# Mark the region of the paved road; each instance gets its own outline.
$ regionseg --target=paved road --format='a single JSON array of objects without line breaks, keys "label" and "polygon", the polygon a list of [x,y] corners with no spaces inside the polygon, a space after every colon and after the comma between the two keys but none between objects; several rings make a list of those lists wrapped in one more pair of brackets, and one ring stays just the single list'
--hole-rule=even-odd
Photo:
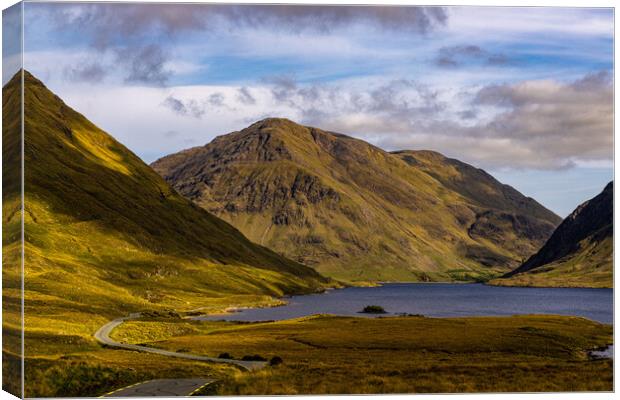
[{"label": "paved road", "polygon": [[178,396],[189,396],[206,386],[214,382],[214,379],[209,379],[198,378],[194,379],[157,379],[134,384],[108,393],[100,397],[144,397],[163,396],[167,397]]},{"label": "paved road", "polygon": [[198,355],[187,353],[181,353],[144,346],[117,342],[110,338],[109,335],[112,331],[126,320],[138,318],[140,316],[139,312],[125,317],[115,319],[102,326],[94,335],[95,339],[101,343],[109,346],[124,349],[152,353],[166,356],[201,361],[232,364],[240,367],[246,370],[253,370],[263,368],[267,362],[257,361],[247,361],[223,359]]}]

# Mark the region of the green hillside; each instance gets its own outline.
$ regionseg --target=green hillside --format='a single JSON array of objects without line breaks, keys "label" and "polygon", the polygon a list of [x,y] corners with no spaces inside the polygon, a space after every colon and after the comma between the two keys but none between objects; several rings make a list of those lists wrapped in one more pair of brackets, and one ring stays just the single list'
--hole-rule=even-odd
[{"label": "green hillside", "polygon": [[295,260],[314,267],[323,274],[350,281],[438,281],[483,279],[509,271],[541,246],[561,219],[533,200],[498,182],[483,171],[432,152],[407,152],[389,153],[365,142],[347,136],[300,125],[286,119],[265,119],[243,130],[218,137],[205,146],[190,149],[159,159],[151,165],[182,194],[235,226],[251,239]]},{"label": "green hillside", "polygon": [[[250,242],[239,231],[178,195],[164,180],[130,151],[68,106],[33,76],[25,71],[25,296],[26,358],[65,353],[95,345],[92,335],[106,320],[136,311],[173,309],[178,311],[275,302],[271,296],[320,290],[330,283],[313,270]],[[4,306],[5,356],[11,356],[10,338],[19,336],[20,283],[19,266],[19,192],[6,185],[3,212],[5,267],[3,272]],[[19,111],[20,79],[19,73],[3,89],[3,116],[5,121],[14,120]],[[3,126],[4,161],[19,162],[19,123],[10,123]]]},{"label": "green hillside", "polygon": [[581,205],[565,219],[541,249],[518,268],[499,279],[493,280],[493,284],[512,286],[537,286],[584,287],[613,287],[613,182],[610,182],[599,195]]}]

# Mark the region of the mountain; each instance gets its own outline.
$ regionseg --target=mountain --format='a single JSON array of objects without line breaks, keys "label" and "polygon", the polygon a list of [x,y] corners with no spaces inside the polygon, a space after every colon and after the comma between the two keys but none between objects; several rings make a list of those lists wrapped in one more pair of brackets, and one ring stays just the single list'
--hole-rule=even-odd
[{"label": "mountain", "polygon": [[613,287],[613,182],[609,182],[600,194],[577,207],[558,227],[542,248],[519,267],[492,283],[503,285],[591,287]]},{"label": "mountain", "polygon": [[350,281],[436,281],[484,279],[515,267],[543,244],[560,220],[555,214],[508,186],[503,185],[483,171],[433,152],[423,151],[387,152],[363,141],[340,134],[300,125],[285,119],[270,118],[257,122],[245,129],[215,138],[211,143],[167,156],[153,163],[152,167],[185,197],[234,225],[251,239],[297,261],[314,267],[323,274]]},{"label": "mountain", "polygon": [[[25,128],[24,151],[25,175],[25,298],[27,339],[40,338],[48,343],[63,335],[85,338],[90,342],[94,331],[111,317],[124,315],[132,311],[168,309],[182,310],[216,305],[268,301],[269,296],[318,291],[330,283],[313,270],[250,241],[231,225],[205,211],[178,194],[156,173],[129,150],[67,105],[30,74],[24,71]],[[4,250],[19,249],[20,208],[18,191],[12,190],[13,197],[3,204]],[[5,312],[19,313],[20,280],[19,255],[17,250],[13,262],[16,268],[6,268],[3,275]],[[20,73],[3,88],[3,116],[7,122],[19,115]],[[19,167],[20,140],[19,123],[3,126],[4,154]],[[3,328],[19,332],[20,325],[7,323]]]}]

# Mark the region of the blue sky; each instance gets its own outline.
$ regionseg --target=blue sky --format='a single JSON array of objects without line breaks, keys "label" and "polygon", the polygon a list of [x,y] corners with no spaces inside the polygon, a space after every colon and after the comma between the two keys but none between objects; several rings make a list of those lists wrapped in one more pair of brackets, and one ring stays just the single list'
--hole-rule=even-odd
[{"label": "blue sky", "polygon": [[112,4],[66,4],[25,3],[25,66],[60,96],[149,162],[180,149],[207,143],[216,136],[245,127],[254,121],[272,115],[358,137],[386,149],[433,149],[482,168],[565,217],[581,202],[598,193],[613,176],[613,13],[612,9],[463,7],[351,7]]}]

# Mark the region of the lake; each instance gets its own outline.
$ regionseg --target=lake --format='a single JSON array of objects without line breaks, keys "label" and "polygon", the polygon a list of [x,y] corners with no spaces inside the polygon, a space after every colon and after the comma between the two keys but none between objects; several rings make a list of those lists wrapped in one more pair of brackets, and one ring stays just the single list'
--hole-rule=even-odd
[{"label": "lake", "polygon": [[245,309],[234,313],[196,317],[200,319],[242,321],[255,321],[278,320],[300,317],[315,314],[329,314],[372,317],[377,315],[362,314],[357,313],[367,305],[381,305],[391,315],[402,313],[419,314],[431,317],[490,316],[500,316],[520,314],[553,314],[579,316],[609,324],[613,323],[613,289],[561,288],[532,288],[491,286],[479,284],[407,283],[394,283],[376,287],[353,287],[330,291],[320,294],[286,297],[287,305],[273,308]]}]

